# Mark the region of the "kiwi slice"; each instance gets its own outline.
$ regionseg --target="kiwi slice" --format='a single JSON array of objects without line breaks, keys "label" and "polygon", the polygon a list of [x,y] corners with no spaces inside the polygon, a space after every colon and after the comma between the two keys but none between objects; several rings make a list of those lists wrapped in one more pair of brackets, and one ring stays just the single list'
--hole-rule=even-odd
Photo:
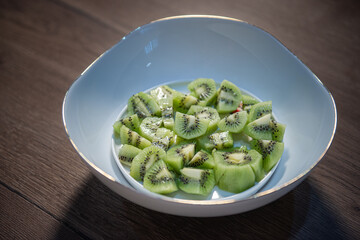
[{"label": "kiwi slice", "polygon": [[203,136],[203,137],[197,139],[198,147],[207,151],[211,152],[214,148],[219,149],[229,148],[233,147],[233,139],[231,134],[227,131],[225,132],[217,132],[207,136]]},{"label": "kiwi slice", "polygon": [[215,179],[213,170],[209,169],[184,168],[180,170],[181,174],[178,179],[178,185],[181,190],[188,193],[192,194],[203,195],[207,195],[211,192],[215,185]]},{"label": "kiwi slice", "polygon": [[267,172],[271,170],[276,164],[280,159],[283,153],[284,149],[284,143],[271,140],[252,140],[250,143],[252,148],[253,148],[263,155],[264,163],[264,170]]},{"label": "kiwi slice", "polygon": [[151,145],[151,142],[141,136],[136,132],[131,130],[124,125],[123,125],[120,130],[120,140],[122,144],[127,144],[132,145],[138,148],[143,149]]},{"label": "kiwi slice", "polygon": [[153,192],[161,194],[166,194],[174,192],[178,190],[178,188],[174,178],[174,174],[169,170],[167,166],[163,160],[158,160],[160,161],[155,162],[147,171],[144,177],[143,186],[150,191]]},{"label": "kiwi slice", "polygon": [[252,158],[246,151],[238,149],[233,151],[214,151],[213,154],[215,161],[215,178],[219,188],[226,191],[234,193],[239,193],[255,185],[255,175],[250,163],[252,160]]},{"label": "kiwi slice", "polygon": [[248,121],[251,122],[264,116],[264,115],[271,114],[272,112],[272,101],[268,101],[264,102],[261,102],[256,104],[251,107],[248,118]]},{"label": "kiwi slice", "polygon": [[143,181],[146,171],[157,161],[164,159],[166,156],[166,154],[164,150],[158,147],[154,146],[150,146],[142,150],[139,154],[135,156],[132,162],[130,170],[130,174],[135,180],[139,181]]},{"label": "kiwi slice", "polygon": [[192,105],[197,105],[199,102],[197,98],[191,95],[188,95],[178,92],[173,96],[173,102],[174,110],[178,112],[185,113],[187,112]]},{"label": "kiwi slice", "polygon": [[244,129],[244,133],[253,138],[256,139],[272,140],[272,127],[270,126],[271,118],[271,114],[268,114],[254,121],[247,124]]},{"label": "kiwi slice", "polygon": [[142,92],[140,92],[136,94],[129,98],[128,103],[128,114],[130,115],[137,114],[139,118],[143,118],[153,116],[160,116],[161,114],[160,108],[156,102],[154,98],[147,94]]},{"label": "kiwi slice", "polygon": [[227,116],[218,122],[218,126],[220,130],[224,131],[228,131],[234,133],[239,133],[242,131],[246,124],[247,123],[248,115],[246,111],[240,111]]},{"label": "kiwi slice", "polygon": [[235,151],[238,151],[246,153],[251,157],[250,165],[255,175],[255,180],[256,182],[260,182],[263,178],[265,176],[265,172],[263,168],[263,159],[261,154],[255,150],[251,149],[249,150],[246,146],[242,146],[239,148],[235,149]]},{"label": "kiwi slice", "polygon": [[209,123],[209,119],[201,119],[197,117],[177,112],[175,116],[175,119],[174,132],[181,137],[185,139],[192,139],[196,138],[205,134],[208,128]]},{"label": "kiwi slice", "polygon": [[210,107],[205,107],[197,105],[192,105],[187,113],[189,115],[193,115],[201,119],[207,119],[209,120],[209,124],[207,130],[205,134],[210,134],[216,131],[218,122],[220,121],[220,118],[218,113],[214,108]]},{"label": "kiwi slice", "polygon": [[221,84],[220,88],[218,92],[216,103],[216,108],[219,113],[226,113],[235,111],[239,105],[241,100],[241,92],[239,88],[237,86],[230,82],[226,80],[224,80]]},{"label": "kiwi slice", "polygon": [[139,128],[140,130],[139,132],[141,136],[151,141],[154,139],[155,134],[158,129],[162,124],[162,118],[156,117],[146,117],[141,123]]},{"label": "kiwi slice", "polygon": [[121,163],[125,164],[123,165],[131,166],[131,164],[133,160],[134,157],[139,154],[142,150],[131,145],[125,144],[120,148],[119,152],[118,157]]},{"label": "kiwi slice", "polygon": [[122,126],[123,125],[127,126],[130,129],[134,131],[138,132],[140,123],[139,119],[137,115],[138,114],[135,114],[128,117],[123,118],[117,121],[113,124],[113,128],[115,133],[120,134],[120,130]]},{"label": "kiwi slice", "polygon": [[241,100],[241,101],[243,105],[243,107],[250,106],[254,105],[255,104],[259,103],[259,101],[253,97],[248,95],[242,95]]},{"label": "kiwi slice", "polygon": [[284,135],[286,127],[286,125],[278,122],[273,119],[272,119],[270,123],[270,125],[272,129],[272,139],[276,141],[282,142],[283,140]]},{"label": "kiwi slice", "polygon": [[186,163],[192,159],[195,153],[195,144],[193,143],[182,143],[174,146],[169,149],[166,154],[165,162],[177,172],[179,172],[183,167]]},{"label": "kiwi slice", "polygon": [[169,147],[173,144],[174,144],[175,140],[177,140],[177,135],[172,131],[166,128],[158,128],[154,135],[154,137],[152,141],[152,144],[161,148],[167,151]]},{"label": "kiwi slice", "polygon": [[198,104],[203,106],[210,105],[211,105],[216,97],[217,92],[216,91],[216,84],[214,80],[212,79],[203,78],[199,78],[189,83],[188,88],[193,96],[200,100]]},{"label": "kiwi slice", "polygon": [[204,169],[210,169],[214,168],[215,164],[214,160],[211,154],[203,150],[199,150],[194,156],[186,165],[188,167]]},{"label": "kiwi slice", "polygon": [[151,91],[150,94],[156,101],[160,107],[161,115],[163,119],[163,123],[166,128],[173,129],[174,122],[173,115],[173,91],[176,91],[171,89],[167,86],[161,86]]}]

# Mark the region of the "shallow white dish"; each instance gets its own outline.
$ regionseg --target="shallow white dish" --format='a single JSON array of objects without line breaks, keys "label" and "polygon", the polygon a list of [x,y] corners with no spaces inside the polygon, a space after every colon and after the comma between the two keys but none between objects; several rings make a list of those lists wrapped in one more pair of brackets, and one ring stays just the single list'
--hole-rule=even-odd
[{"label": "shallow white dish", "polygon": [[[227,199],[232,199],[239,200],[247,198],[251,196],[257,192],[268,182],[278,166],[280,161],[279,161],[263,179],[252,187],[240,193],[236,194],[221,190],[221,189],[215,186],[211,193],[207,196],[203,196],[188,194],[182,191],[178,191],[174,193],[167,195],[173,198],[178,199],[203,200],[213,200],[218,199],[222,200]],[[144,188],[142,184],[134,179],[130,175],[130,168],[122,165],[118,158],[119,152],[122,145],[118,137],[115,137],[113,133],[112,138],[112,148],[113,158],[120,170],[122,174],[129,184],[137,190],[141,192],[155,196],[156,194]],[[187,86],[191,81],[186,82],[166,83],[162,85],[167,85],[172,88],[178,91],[185,93],[189,93]],[[239,147],[243,145],[247,146],[249,148],[250,146],[247,142],[236,138],[237,136],[233,134],[234,140],[234,146]],[[118,120],[126,116],[127,107],[125,107],[120,113],[116,120]],[[261,101],[261,99],[253,95],[245,90],[241,89],[243,94],[251,95]],[[153,87],[152,89],[142,91],[147,93],[151,90],[157,87]],[[221,84],[217,83],[217,88],[219,88]]]},{"label": "shallow white dish", "polygon": [[[337,117],[335,103],[331,95],[321,82],[311,71],[277,40],[268,33],[245,22],[230,18],[211,16],[179,16],[156,21],[138,28],[129,34],[90,65],[72,85],[66,95],[63,104],[63,120],[65,128],[71,142],[84,161],[101,181],[118,194],[140,205],[157,211],[184,216],[220,216],[245,212],[272,202],[290,191],[304,179],[325,154],[331,143],[336,129]],[[112,156],[111,145],[112,125],[132,94],[171,81],[180,82],[192,80],[199,77],[213,78],[217,82],[227,79],[264,100],[272,100],[275,113],[279,121],[287,125],[284,141],[285,147],[282,159],[270,180],[259,192],[247,199],[233,199],[193,200],[180,199],[137,191],[128,183],[119,170]]]}]

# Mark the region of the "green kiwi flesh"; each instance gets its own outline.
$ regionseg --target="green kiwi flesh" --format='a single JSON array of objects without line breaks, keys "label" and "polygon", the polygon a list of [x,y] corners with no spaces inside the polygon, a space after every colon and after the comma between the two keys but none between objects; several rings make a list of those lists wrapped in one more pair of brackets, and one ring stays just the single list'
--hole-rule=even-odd
[{"label": "green kiwi flesh", "polygon": [[166,194],[174,192],[178,190],[178,188],[176,182],[174,178],[174,174],[172,174],[167,166],[163,160],[158,160],[160,161],[155,162],[147,171],[144,177],[143,186],[150,191],[153,192],[161,194]]},{"label": "green kiwi flesh", "polygon": [[131,145],[125,144],[120,148],[119,152],[118,157],[121,163],[130,167],[133,160],[135,156],[139,154],[142,150]]},{"label": "green kiwi flesh", "polygon": [[268,114],[254,121],[247,124],[244,129],[244,133],[253,138],[256,139],[272,140],[272,127],[270,126],[271,118],[271,114]]},{"label": "green kiwi flesh", "polygon": [[169,129],[173,129],[174,122],[173,115],[173,91],[175,91],[166,86],[161,86],[151,91],[150,94],[156,101],[160,107],[161,115],[163,119],[163,123],[165,127]]},{"label": "green kiwi flesh", "polygon": [[199,148],[211,152],[214,148],[216,149],[220,149],[229,148],[233,147],[233,141],[232,134],[227,131],[225,132],[217,132],[210,135],[204,136],[197,139],[197,143]]},{"label": "green kiwi flesh", "polygon": [[234,193],[239,193],[246,190],[251,187],[255,185],[255,174],[250,164],[252,158],[245,150],[236,149],[232,151],[214,151],[213,154],[215,161],[215,177],[218,187],[223,190]]},{"label": "green kiwi flesh", "polygon": [[160,147],[166,151],[167,151],[169,147],[175,143],[178,139],[174,132],[166,128],[158,128],[154,135],[152,142],[153,145]]},{"label": "green kiwi flesh", "polygon": [[220,88],[218,91],[216,103],[216,108],[219,113],[226,113],[235,111],[239,105],[241,100],[241,92],[239,88],[237,86],[230,82],[226,80],[224,80],[221,84]]},{"label": "green kiwi flesh", "polygon": [[153,145],[142,150],[139,154],[135,156],[132,162],[130,170],[130,174],[135,180],[139,181],[143,181],[146,171],[157,161],[165,159],[166,155],[165,151],[162,149]]},{"label": "green kiwi flesh", "polygon": [[195,153],[195,144],[193,143],[181,143],[181,144],[173,146],[167,151],[165,161],[169,166],[177,172],[179,173],[186,163],[192,159]]},{"label": "green kiwi flesh", "polygon": [[173,102],[174,110],[177,112],[185,113],[189,110],[192,105],[198,105],[199,102],[197,98],[191,95],[185,94],[179,92],[175,94],[174,93]]},{"label": "green kiwi flesh", "polygon": [[197,117],[177,112],[175,116],[174,132],[179,136],[185,139],[192,139],[196,138],[205,134],[208,128],[209,123],[209,119],[201,119]]},{"label": "green kiwi flesh", "polygon": [[198,105],[204,106],[211,105],[215,99],[217,94],[215,81],[212,79],[203,78],[199,78],[189,83],[188,88],[191,93],[191,95],[195,96],[199,101]]},{"label": "green kiwi flesh", "polygon": [[122,144],[128,144],[134,146],[138,148],[143,149],[151,145],[151,142],[138,134],[137,132],[131,130],[124,125],[123,125],[120,130],[120,140]]},{"label": "green kiwi flesh", "polygon": [[193,115],[201,119],[208,119],[209,121],[208,129],[207,129],[205,134],[210,134],[216,131],[218,122],[220,121],[220,118],[218,113],[214,108],[210,107],[205,107],[197,105],[192,105],[187,113],[189,115]]},{"label": "green kiwi flesh", "polygon": [[270,125],[272,129],[272,139],[276,141],[282,142],[283,140],[284,135],[286,127],[286,125],[275,121],[273,118],[270,123]]},{"label": "green kiwi flesh", "polygon": [[150,141],[151,141],[154,139],[156,131],[159,129],[162,124],[162,118],[156,117],[146,117],[141,123],[139,129],[139,134]]},{"label": "green kiwi flesh", "polygon": [[113,125],[114,132],[119,135],[120,134],[120,130],[122,126],[123,125],[127,126],[130,129],[137,132],[139,129],[140,122],[138,117],[137,114],[135,114],[128,117],[123,118],[115,122]]},{"label": "green kiwi flesh", "polygon": [[136,94],[129,98],[128,103],[128,114],[130,115],[137,114],[139,118],[143,118],[153,116],[160,116],[161,114],[160,108],[156,102],[154,98],[147,94],[142,92],[140,92]]},{"label": "green kiwi flesh", "polygon": [[242,95],[241,101],[243,105],[243,108],[247,106],[249,106],[259,103],[259,101],[253,97],[248,95]]},{"label": "green kiwi flesh", "polygon": [[197,152],[191,160],[187,162],[186,167],[196,168],[205,169],[210,169],[214,168],[215,164],[214,160],[211,154],[203,150],[201,150]]},{"label": "green kiwi flesh", "polygon": [[272,112],[272,101],[269,101],[265,102],[261,102],[251,106],[250,113],[249,111],[248,121],[251,122],[264,116],[264,115],[271,114]]},{"label": "green kiwi flesh", "polygon": [[283,153],[284,149],[284,143],[271,140],[252,140],[250,143],[252,148],[262,154],[264,163],[263,164],[264,169],[267,173],[268,172],[273,168],[280,159]]},{"label": "green kiwi flesh", "polygon": [[191,194],[204,195],[208,195],[213,189],[215,185],[215,179],[213,170],[209,169],[184,168],[180,170],[181,174],[178,179],[178,187],[183,191]]},{"label": "green kiwi flesh", "polygon": [[225,117],[217,123],[220,130],[224,131],[228,131],[232,133],[241,133],[244,128],[247,122],[248,116],[247,112],[245,111],[239,111],[241,112],[236,112],[230,115]]}]

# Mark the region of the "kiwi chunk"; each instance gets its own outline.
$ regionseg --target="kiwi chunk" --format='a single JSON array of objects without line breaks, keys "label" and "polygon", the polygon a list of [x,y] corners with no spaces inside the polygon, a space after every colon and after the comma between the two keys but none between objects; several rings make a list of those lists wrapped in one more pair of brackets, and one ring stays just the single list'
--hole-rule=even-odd
[{"label": "kiwi chunk", "polygon": [[247,123],[248,115],[246,111],[239,111],[241,112],[237,112],[225,117],[217,123],[220,130],[224,131],[228,131],[234,133],[239,133],[242,131],[246,124]]},{"label": "kiwi chunk", "polygon": [[143,118],[153,116],[160,116],[161,114],[160,108],[156,102],[154,98],[147,94],[142,92],[140,92],[136,94],[129,98],[128,103],[128,114],[130,115],[137,114],[139,118]]},{"label": "kiwi chunk", "polygon": [[174,110],[177,112],[186,113],[192,105],[197,105],[199,102],[197,98],[191,95],[189,95],[178,92],[178,93],[175,94],[173,98],[173,102]]},{"label": "kiwi chunk", "polygon": [[152,141],[152,144],[161,148],[167,151],[169,147],[173,144],[177,138],[177,135],[172,131],[166,128],[158,128],[154,135],[154,137]]},{"label": "kiwi chunk", "polygon": [[158,129],[162,124],[162,118],[156,117],[146,117],[141,123],[139,128],[140,130],[139,132],[141,136],[142,136],[150,141],[154,140],[155,134]]},{"label": "kiwi chunk", "polygon": [[175,90],[170,89],[168,86],[161,86],[151,91],[150,94],[156,101],[160,107],[161,115],[163,119],[163,123],[166,128],[173,129],[174,122],[173,115],[173,94]]},{"label": "kiwi chunk", "polygon": [[205,134],[208,128],[209,123],[209,119],[201,119],[197,117],[177,112],[175,116],[175,119],[174,132],[181,137],[185,139],[192,139],[196,138]]},{"label": "kiwi chunk", "polygon": [[189,83],[188,88],[193,96],[200,100],[198,104],[203,106],[210,105],[211,105],[216,97],[217,92],[216,91],[216,84],[214,80],[212,79],[203,78],[199,78]]},{"label": "kiwi chunk", "polygon": [[134,146],[138,148],[143,149],[151,145],[151,142],[141,136],[136,132],[131,130],[124,125],[123,125],[120,130],[120,140],[122,144],[128,144]]},{"label": "kiwi chunk", "polygon": [[280,159],[283,153],[284,149],[284,143],[270,140],[252,140],[250,143],[252,148],[253,148],[257,151],[262,154],[264,161],[263,166],[264,164],[264,169],[267,173],[268,172],[273,168]]},{"label": "kiwi chunk", "polygon": [[174,192],[178,190],[178,188],[174,178],[174,174],[172,174],[163,160],[158,160],[160,161],[155,162],[147,171],[144,177],[143,186],[150,191],[153,192],[161,194],[166,194]]},{"label": "kiwi chunk", "polygon": [[272,101],[268,101],[264,102],[261,102],[256,104],[252,106],[249,113],[248,120],[249,122],[253,122],[253,121],[262,117],[265,115],[273,113],[272,112]]},{"label": "kiwi chunk", "polygon": [[260,102],[255,98],[251,96],[247,95],[242,95],[241,101],[243,105],[243,108],[247,106],[251,106],[258,103]]},{"label": "kiwi chunk", "polygon": [[135,180],[139,181],[143,181],[146,171],[156,162],[160,160],[163,160],[166,156],[166,154],[164,150],[158,147],[154,146],[150,146],[142,150],[139,154],[135,156],[132,162],[130,170],[130,174]]},{"label": "kiwi chunk", "polygon": [[211,192],[215,185],[215,179],[213,170],[209,169],[184,168],[180,170],[181,174],[179,177],[178,181],[178,185],[181,190],[188,193],[192,194],[203,195],[207,195]]},{"label": "kiwi chunk", "polygon": [[216,149],[220,149],[229,148],[233,147],[233,139],[231,134],[227,131],[225,132],[217,132],[207,136],[203,136],[203,137],[197,139],[198,147],[207,151],[211,152],[214,148]]},{"label": "kiwi chunk", "polygon": [[237,149],[232,151],[214,151],[213,154],[215,161],[215,178],[219,188],[226,191],[234,193],[239,193],[255,185],[255,175],[250,163],[252,161],[252,157],[244,150]]},{"label": "kiwi chunk", "polygon": [[241,100],[241,92],[239,88],[237,86],[230,82],[226,80],[224,80],[221,84],[220,88],[218,91],[216,103],[216,108],[219,113],[226,113],[235,111],[239,105]]},{"label": "kiwi chunk", "polygon": [[272,129],[272,139],[276,141],[282,142],[283,140],[284,135],[286,127],[286,125],[275,121],[273,118],[270,123],[270,125]]},{"label": "kiwi chunk", "polygon": [[218,122],[220,121],[220,118],[218,113],[214,108],[210,107],[205,107],[197,105],[192,105],[187,113],[189,115],[193,115],[201,119],[207,119],[209,120],[209,124],[207,130],[205,134],[210,134],[216,131]]},{"label": "kiwi chunk", "polygon": [[123,125],[124,125],[130,129],[134,131],[138,132],[140,123],[139,119],[137,115],[138,114],[135,114],[128,117],[123,118],[115,122],[113,125],[114,132],[117,134],[120,134],[120,130],[122,126]]},{"label": "kiwi chunk", "polygon": [[215,164],[214,160],[211,154],[203,150],[199,150],[194,156],[186,165],[188,167],[204,169],[210,169],[214,168]]},{"label": "kiwi chunk", "polygon": [[272,127],[270,126],[271,118],[271,114],[268,114],[246,125],[244,129],[244,133],[253,138],[256,139],[272,140]]},{"label": "kiwi chunk", "polygon": [[131,145],[125,144],[120,148],[119,152],[118,157],[121,163],[125,164],[123,165],[131,166],[131,164],[135,156],[139,154],[142,150]]},{"label": "kiwi chunk", "polygon": [[182,143],[174,146],[169,149],[166,154],[165,162],[177,172],[179,173],[180,171],[187,162],[192,159],[195,153],[195,144],[193,143]]}]

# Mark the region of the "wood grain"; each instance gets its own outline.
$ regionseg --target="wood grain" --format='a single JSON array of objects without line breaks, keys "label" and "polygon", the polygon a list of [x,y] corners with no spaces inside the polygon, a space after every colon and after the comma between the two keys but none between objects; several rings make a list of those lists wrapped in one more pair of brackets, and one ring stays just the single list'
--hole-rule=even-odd
[{"label": "wood grain", "polygon": [[[263,239],[360,239],[359,216],[360,151],[356,144],[360,141],[359,109],[360,99],[360,70],[358,66],[360,53],[360,24],[359,3],[355,1],[263,1],[211,0],[207,1],[115,0],[101,1],[89,0],[19,1],[2,0],[0,4],[0,214],[0,238],[37,239],[57,238],[62,239],[174,239],[193,238],[227,239],[238,238]],[[159,18],[184,14],[214,14],[238,18],[260,27],[274,35],[303,61],[321,80],[334,96],[338,111],[338,128],[330,150],[304,183],[288,194],[275,202],[264,207],[247,213],[221,218],[184,218],[158,213],[138,206],[113,193],[97,180],[80,160],[68,141],[62,125],[61,114],[62,100],[69,86],[90,63],[134,28]]]}]

